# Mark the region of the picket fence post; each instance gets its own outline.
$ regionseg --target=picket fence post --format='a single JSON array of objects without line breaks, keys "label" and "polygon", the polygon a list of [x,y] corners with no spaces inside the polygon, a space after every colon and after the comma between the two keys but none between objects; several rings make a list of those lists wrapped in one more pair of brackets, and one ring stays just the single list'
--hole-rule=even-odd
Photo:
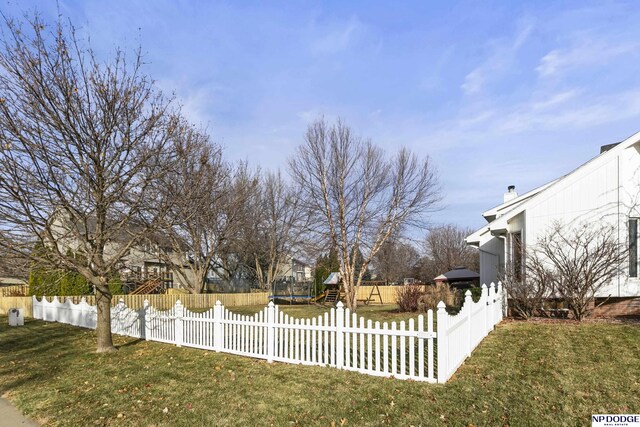
[{"label": "picket fence post", "polygon": [[274,359],[275,353],[275,305],[273,301],[270,301],[268,305],[267,314],[267,362],[272,363]]},{"label": "picket fence post", "polygon": [[485,284],[483,284],[483,294],[486,295],[485,314],[486,312],[485,319],[485,331],[484,335],[486,336],[490,331],[492,329],[491,326],[491,321],[492,315],[491,317],[490,303],[491,305],[490,296],[491,294],[490,287]]},{"label": "picket fence post", "polygon": [[145,299],[143,303],[143,307],[144,329],[144,337],[146,341],[149,341],[151,336],[151,332],[150,315],[149,310],[150,312],[150,304],[148,300],[149,299]]},{"label": "picket fence post", "polygon": [[472,299],[472,294],[470,290],[467,290],[465,294],[465,300],[463,308],[467,310],[467,357],[470,357],[472,350],[472,325],[471,321],[473,308],[472,307],[473,302]]},{"label": "picket fence post", "polygon": [[342,369],[344,364],[344,313],[345,315],[344,305],[340,300],[336,305],[336,324],[335,322],[336,330],[336,368]]},{"label": "picket fence post", "polygon": [[504,291],[504,287],[502,283],[503,282],[498,282],[499,291],[500,309],[500,315],[499,319],[501,320],[507,315],[507,311],[506,294]]},{"label": "picket fence post", "polygon": [[446,311],[446,306],[444,302],[440,301],[437,306],[437,374],[438,378],[437,379],[438,383],[445,383],[447,379],[447,361],[448,345],[447,332],[448,323],[447,319],[448,315]]},{"label": "picket fence post", "polygon": [[[125,302],[123,298],[120,298],[115,308],[111,310],[112,316],[112,330],[115,330],[115,334],[123,334],[124,330],[122,320],[123,313],[125,308]],[[115,310],[117,316],[113,316]]]},{"label": "picket fence post", "polygon": [[495,284],[496,283],[492,282],[489,288],[489,293],[488,291],[489,299],[489,304],[491,309],[490,312],[490,327],[489,332],[494,329],[495,323],[495,305],[494,307],[495,301]]},{"label": "picket fence post", "polygon": [[181,347],[184,339],[183,337],[184,329],[184,307],[179,299],[176,302],[174,309],[175,319],[175,342],[177,347]]},{"label": "picket fence post", "polygon": [[224,311],[221,301],[217,300],[217,301],[214,307],[214,349],[216,352],[220,352],[224,350],[223,322],[222,324]]},{"label": "picket fence post", "polygon": [[32,316],[34,319],[38,319],[37,314],[37,300],[35,296],[36,295],[32,295]]},{"label": "picket fence post", "polygon": [[53,321],[58,322],[60,322],[61,305],[58,296],[54,296],[52,303],[53,313],[53,317],[54,315]]}]

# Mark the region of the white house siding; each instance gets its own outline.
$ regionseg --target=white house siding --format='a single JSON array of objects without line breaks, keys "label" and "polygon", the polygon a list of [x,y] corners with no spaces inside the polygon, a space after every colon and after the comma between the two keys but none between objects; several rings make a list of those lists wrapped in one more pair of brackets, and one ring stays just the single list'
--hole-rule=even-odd
[{"label": "white house siding", "polygon": [[[618,239],[622,247],[626,248],[628,244],[628,216],[637,216],[638,204],[637,171],[640,166],[640,155],[635,147],[630,147],[613,156],[608,156],[591,165],[585,165],[586,170],[575,176],[569,176],[548,191],[542,193],[530,202],[526,210],[527,236],[528,244],[535,244],[539,238],[546,234],[554,219],[564,224],[578,226],[586,223],[595,225],[608,224],[616,228]],[[600,297],[611,297],[634,296],[640,294],[639,286],[640,282],[637,278],[628,278],[628,263],[625,263],[619,275],[596,295]]]},{"label": "white house siding", "polygon": [[[502,233],[509,239],[509,233],[521,231],[523,241],[526,246],[535,245],[539,238],[547,234],[555,221],[570,226],[578,226],[585,223],[594,225],[609,224],[616,228],[616,233],[622,248],[628,248],[628,218],[633,217],[640,218],[640,142],[636,143],[632,141],[624,146],[617,147],[593,160],[526,200],[518,208],[497,209],[499,217],[488,225],[495,235]],[[628,261],[622,267],[619,275],[596,296],[601,297],[624,297],[640,295],[640,279],[628,277]],[[477,243],[481,250],[481,280],[486,283],[498,279],[498,273],[490,262],[490,257],[486,256],[483,263],[482,250],[495,251],[501,243],[501,239],[486,233],[487,237]],[[507,254],[511,245],[507,240]]]},{"label": "white house siding", "polygon": [[616,157],[603,164],[593,168],[584,175],[579,177],[570,176],[545,192],[541,193],[529,203],[526,209],[526,218],[528,243],[534,243],[543,235],[547,234],[554,221],[569,225],[577,225],[583,223],[604,223],[615,225],[618,221],[618,158]]},{"label": "white house siding", "polygon": [[480,246],[480,283],[490,284],[490,283],[498,281],[499,273],[504,265],[504,244],[501,238],[489,237],[483,245]]}]

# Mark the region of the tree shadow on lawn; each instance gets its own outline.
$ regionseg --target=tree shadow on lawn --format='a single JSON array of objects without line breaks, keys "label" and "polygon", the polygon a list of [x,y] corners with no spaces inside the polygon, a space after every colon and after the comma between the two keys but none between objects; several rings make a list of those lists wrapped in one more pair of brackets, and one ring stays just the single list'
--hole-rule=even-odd
[{"label": "tree shadow on lawn", "polygon": [[145,339],[137,338],[123,344],[115,345],[116,348],[119,349],[128,347],[138,345],[147,341]]},{"label": "tree shadow on lawn", "polygon": [[[52,324],[27,318],[23,327],[8,327],[5,322],[0,322],[0,383],[0,394],[9,393],[28,383],[39,383],[48,381],[55,377],[62,377],[71,369],[78,369],[77,362],[85,360],[87,370],[96,362],[95,358],[100,356],[95,351],[95,347],[86,347],[87,334],[92,335],[91,340],[95,342],[94,331],[63,324]],[[136,339],[117,345],[117,349],[137,344],[144,340]],[[82,341],[84,345],[76,345],[78,341]]]}]

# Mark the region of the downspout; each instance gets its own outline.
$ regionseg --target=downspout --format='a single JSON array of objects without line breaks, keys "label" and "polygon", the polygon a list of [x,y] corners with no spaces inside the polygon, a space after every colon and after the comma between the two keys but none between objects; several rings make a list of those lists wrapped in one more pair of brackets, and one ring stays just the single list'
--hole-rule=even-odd
[{"label": "downspout", "polygon": [[502,235],[497,235],[495,236],[503,240],[504,244],[504,269],[503,273],[506,274],[507,265],[507,261],[508,249],[507,240],[506,236]]}]

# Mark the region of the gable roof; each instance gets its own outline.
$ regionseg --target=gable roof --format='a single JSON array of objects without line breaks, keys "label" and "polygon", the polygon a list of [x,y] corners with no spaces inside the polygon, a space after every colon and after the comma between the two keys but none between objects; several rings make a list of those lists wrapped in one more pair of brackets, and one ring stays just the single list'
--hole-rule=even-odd
[{"label": "gable roof", "polygon": [[489,223],[470,235],[464,240],[469,244],[476,244],[480,242],[481,237],[488,232],[506,229],[508,221],[525,210],[534,201],[538,200],[544,192],[551,188],[555,188],[566,182],[571,178],[581,175],[593,167],[597,166],[611,157],[616,156],[621,152],[630,147],[640,142],[640,132],[637,132],[620,143],[610,144],[598,155],[561,177],[491,209],[482,214],[489,222]]},{"label": "gable roof", "polygon": [[544,190],[558,180],[558,179],[552,181],[527,192],[513,199],[503,203],[493,208],[486,211],[482,214],[489,223],[498,217],[501,213],[507,212],[511,209],[516,207],[523,202]]}]

